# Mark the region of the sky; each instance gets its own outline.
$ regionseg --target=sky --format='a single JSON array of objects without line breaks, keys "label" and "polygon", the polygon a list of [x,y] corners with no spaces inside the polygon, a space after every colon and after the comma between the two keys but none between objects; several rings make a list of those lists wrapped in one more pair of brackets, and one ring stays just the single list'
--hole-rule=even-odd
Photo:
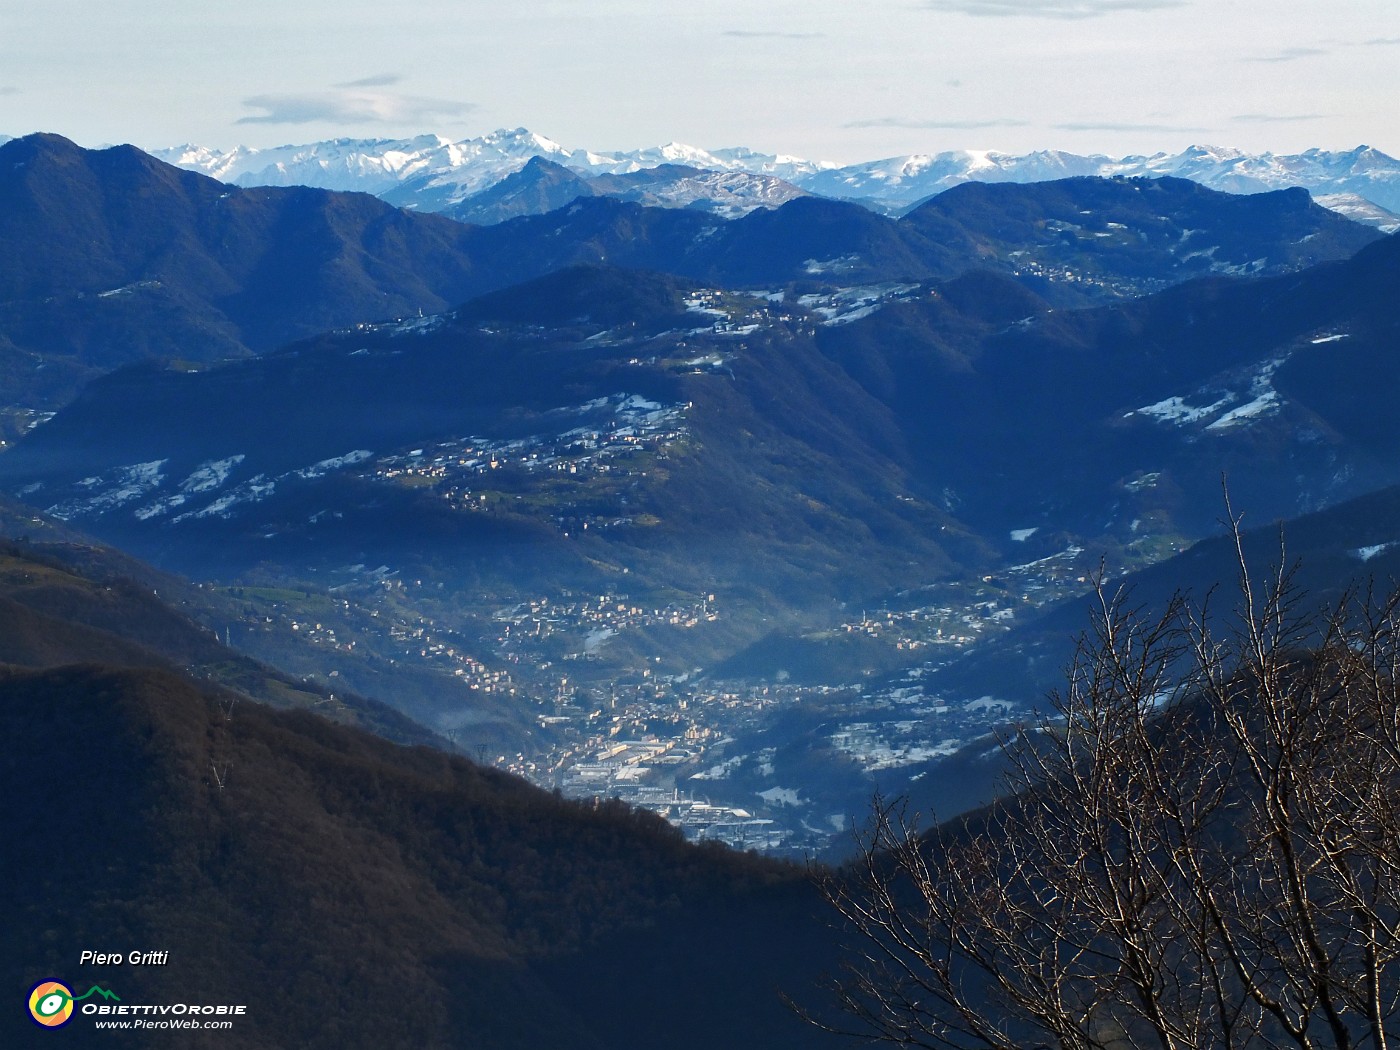
[{"label": "sky", "polygon": [[629,0],[236,0],[0,0],[0,135],[51,130],[89,147],[126,141],[148,149],[191,143],[220,148],[304,143],[333,137],[388,138],[433,132],[458,140],[502,128],[526,127],[572,148],[633,149],[675,141],[710,149],[731,146],[841,163],[953,149],[1138,154],[1209,144],[1280,153],[1366,144],[1400,156],[1400,0],[710,0],[694,4]]}]

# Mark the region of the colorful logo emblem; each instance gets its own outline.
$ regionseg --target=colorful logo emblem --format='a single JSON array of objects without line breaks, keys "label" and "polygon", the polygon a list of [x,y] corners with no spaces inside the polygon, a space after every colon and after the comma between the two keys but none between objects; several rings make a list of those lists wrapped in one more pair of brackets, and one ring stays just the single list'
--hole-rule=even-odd
[{"label": "colorful logo emblem", "polygon": [[70,1020],[74,1011],[74,1003],[96,994],[105,1000],[120,1000],[116,993],[93,985],[83,995],[75,997],[68,986],[58,981],[50,979],[37,983],[31,990],[28,1000],[29,1012],[35,1023],[48,1028],[61,1027]]},{"label": "colorful logo emblem", "polygon": [[39,1025],[51,1028],[60,1027],[69,1021],[74,1011],[74,999],[70,989],[62,983],[54,980],[44,980],[35,985],[30,992],[28,1001],[31,1017]]}]

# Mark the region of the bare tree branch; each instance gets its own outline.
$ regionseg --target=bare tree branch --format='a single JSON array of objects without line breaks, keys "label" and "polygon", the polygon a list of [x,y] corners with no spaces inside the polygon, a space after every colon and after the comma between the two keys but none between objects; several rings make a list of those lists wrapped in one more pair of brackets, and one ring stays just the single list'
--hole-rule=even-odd
[{"label": "bare tree branch", "polygon": [[1247,561],[1239,519],[1226,502],[1237,565],[1235,616],[1221,632],[1207,609],[1178,596],[1153,617],[1096,578],[1097,610],[1046,716],[1004,739],[1011,792],[989,809],[923,834],[901,804],[878,800],[855,867],[827,876],[822,889],[856,934],[857,946],[837,993],[861,1033],[892,1044],[962,1050],[1045,1046],[1086,1050],[1290,1047],[1387,1050],[1400,1010],[1400,596],[1350,593],[1318,613],[1310,610],[1280,537],[1279,560],[1257,581]]}]

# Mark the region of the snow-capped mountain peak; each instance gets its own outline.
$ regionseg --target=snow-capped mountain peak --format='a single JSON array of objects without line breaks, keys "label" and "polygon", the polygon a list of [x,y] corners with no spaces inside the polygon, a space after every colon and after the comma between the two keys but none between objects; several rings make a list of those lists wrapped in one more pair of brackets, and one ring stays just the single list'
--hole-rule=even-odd
[{"label": "snow-capped mountain peak", "polygon": [[[521,169],[532,157],[542,157],[588,178],[604,175],[628,175],[665,165],[776,178],[812,194],[861,200],[894,212],[966,181],[1027,182],[1078,176],[1171,176],[1191,179],[1216,189],[1245,194],[1300,185],[1321,196],[1354,195],[1390,211],[1400,210],[1400,162],[1365,144],[1341,153],[1314,148],[1296,155],[1252,154],[1237,148],[1198,144],[1179,152],[1117,158],[1046,150],[1018,155],[989,150],[966,150],[901,156],[845,165],[760,152],[743,146],[708,150],[677,142],[636,150],[608,152],[569,147],[521,126],[454,142],[433,134],[401,139],[340,139],[263,149],[240,147],[225,151],[190,144],[154,152],[159,159],[241,185],[303,185],[374,193],[395,204],[431,211],[448,209]],[[1365,211],[1350,203],[1353,215]]]},{"label": "snow-capped mountain peak", "polygon": [[555,141],[533,132],[523,126],[513,129],[500,129],[474,140],[468,140],[460,145],[479,144],[482,149],[493,149],[504,155],[511,155],[527,160],[534,156],[559,157],[568,156],[570,151]]}]

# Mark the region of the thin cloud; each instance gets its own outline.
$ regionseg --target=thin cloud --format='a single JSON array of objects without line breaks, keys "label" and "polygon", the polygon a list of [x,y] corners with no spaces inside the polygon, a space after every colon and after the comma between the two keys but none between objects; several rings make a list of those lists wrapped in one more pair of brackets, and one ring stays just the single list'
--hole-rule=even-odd
[{"label": "thin cloud", "polygon": [[1192,126],[1146,123],[1097,122],[1072,122],[1052,125],[1053,130],[1076,132],[1119,132],[1128,133],[1143,132],[1168,134],[1191,133],[1206,133],[1215,129]]},{"label": "thin cloud", "polygon": [[1024,17],[1069,20],[1088,19],[1126,12],[1152,11],[1188,6],[1189,0],[925,0],[925,6],[931,10],[955,12],[977,17]]},{"label": "thin cloud", "polygon": [[302,124],[319,122],[343,125],[386,124],[410,125],[427,123],[437,118],[461,116],[477,108],[472,103],[348,87],[329,91],[299,94],[264,94],[244,99],[244,106],[266,112],[239,118],[237,124]]},{"label": "thin cloud", "polygon": [[1261,63],[1284,63],[1329,54],[1328,50],[1322,48],[1302,46],[1304,47],[1292,47],[1273,54],[1247,57],[1243,61]]},{"label": "thin cloud", "polygon": [[391,73],[382,73],[334,85],[337,88],[343,89],[391,86],[398,83],[403,79],[400,75]]},{"label": "thin cloud", "polygon": [[0,96],[10,96],[19,94],[21,90],[13,86],[0,86]]},{"label": "thin cloud", "polygon": [[725,30],[721,35],[729,37],[751,39],[770,39],[774,38],[787,39],[815,39],[824,38],[826,34],[818,32],[759,31],[743,30]]},{"label": "thin cloud", "polygon": [[1277,115],[1273,114],[1243,114],[1230,117],[1231,121],[1236,123],[1257,124],[1303,122],[1326,119],[1326,115],[1320,114]]},{"label": "thin cloud", "polygon": [[1359,42],[1361,46],[1393,46],[1400,45],[1400,37],[1385,37],[1383,38],[1374,38]]},{"label": "thin cloud", "polygon": [[974,120],[961,120],[929,119],[921,120],[893,117],[883,117],[852,121],[841,126],[846,129],[887,128],[898,128],[920,130],[976,130],[994,128],[1027,126],[1028,121],[1011,118],[1001,118]]}]

